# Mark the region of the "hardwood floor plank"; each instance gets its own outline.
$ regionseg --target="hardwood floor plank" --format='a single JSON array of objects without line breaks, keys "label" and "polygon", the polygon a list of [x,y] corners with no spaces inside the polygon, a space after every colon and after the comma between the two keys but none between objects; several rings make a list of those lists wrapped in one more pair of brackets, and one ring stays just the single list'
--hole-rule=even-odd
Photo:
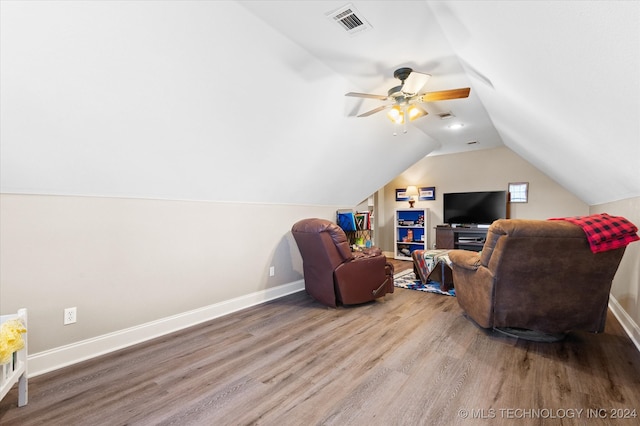
[{"label": "hardwood floor plank", "polygon": [[[608,424],[603,418],[563,418],[554,422],[540,418],[514,418],[514,410],[613,409],[640,409],[640,355],[614,317],[609,313],[604,334],[571,333],[562,343],[527,342],[482,329],[465,317],[454,297],[396,288],[396,292],[370,303],[333,309],[324,307],[302,292],[260,305],[179,332],[31,379],[29,405],[18,409],[16,388],[0,402],[1,425],[281,425],[438,425],[501,424],[544,425],[549,424],[590,425]],[[396,271],[411,268],[410,262],[396,262]]]}]

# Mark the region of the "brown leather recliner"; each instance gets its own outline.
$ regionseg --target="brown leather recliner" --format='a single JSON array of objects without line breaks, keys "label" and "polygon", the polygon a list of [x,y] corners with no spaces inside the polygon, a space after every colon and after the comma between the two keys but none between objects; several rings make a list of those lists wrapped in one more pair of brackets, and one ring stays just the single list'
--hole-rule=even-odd
[{"label": "brown leather recliner", "polygon": [[481,253],[462,250],[449,251],[458,303],[470,318],[483,328],[491,328],[530,340],[543,340],[563,337],[568,331],[579,330],[596,333],[604,330],[611,284],[625,250],[625,247],[594,254],[581,227],[565,221],[503,219],[494,222],[489,228],[486,241]]},{"label": "brown leather recliner", "polygon": [[393,278],[394,266],[387,262],[380,249],[375,247],[358,252],[351,251],[345,232],[336,224],[324,219],[312,218],[299,221],[292,226],[292,233],[302,256],[305,287],[308,294],[318,301],[328,306],[335,307],[340,303],[347,305],[364,303],[394,291]]}]

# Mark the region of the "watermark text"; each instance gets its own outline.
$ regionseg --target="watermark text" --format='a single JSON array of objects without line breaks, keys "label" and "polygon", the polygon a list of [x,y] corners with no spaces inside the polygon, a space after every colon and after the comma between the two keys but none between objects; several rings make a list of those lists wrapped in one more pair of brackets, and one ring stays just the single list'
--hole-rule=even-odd
[{"label": "watermark text", "polygon": [[539,419],[638,419],[638,413],[635,408],[489,408],[485,409],[471,408],[462,408],[458,410],[458,417],[465,419]]}]

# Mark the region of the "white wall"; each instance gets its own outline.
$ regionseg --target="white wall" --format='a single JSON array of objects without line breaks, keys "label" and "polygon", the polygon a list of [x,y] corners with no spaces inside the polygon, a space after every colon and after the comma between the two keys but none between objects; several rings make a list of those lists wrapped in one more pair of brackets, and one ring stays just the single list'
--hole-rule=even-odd
[{"label": "white wall", "polygon": [[1,109],[1,188],[4,193],[54,194],[189,200],[306,204],[356,204],[409,165],[410,150],[426,155],[436,145],[419,131],[407,136],[401,149],[389,150],[396,142],[385,119],[363,122],[347,116],[345,93],[353,86],[307,52],[234,1],[53,1],[3,2],[0,25]]},{"label": "white wall", "polygon": [[434,1],[429,2],[456,54],[474,80],[473,88],[489,115],[504,144],[588,204],[592,205],[640,196],[640,169],[637,165],[640,154],[640,101],[640,1]]}]

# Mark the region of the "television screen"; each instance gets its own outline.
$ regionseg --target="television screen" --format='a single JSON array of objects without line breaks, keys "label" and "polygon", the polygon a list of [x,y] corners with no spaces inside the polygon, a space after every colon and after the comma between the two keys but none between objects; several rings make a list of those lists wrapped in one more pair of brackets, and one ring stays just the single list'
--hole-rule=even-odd
[{"label": "television screen", "polygon": [[501,218],[506,218],[507,212],[507,191],[488,191],[483,192],[447,193],[443,194],[443,204],[444,222],[449,224],[468,225],[490,224],[494,221]]}]

